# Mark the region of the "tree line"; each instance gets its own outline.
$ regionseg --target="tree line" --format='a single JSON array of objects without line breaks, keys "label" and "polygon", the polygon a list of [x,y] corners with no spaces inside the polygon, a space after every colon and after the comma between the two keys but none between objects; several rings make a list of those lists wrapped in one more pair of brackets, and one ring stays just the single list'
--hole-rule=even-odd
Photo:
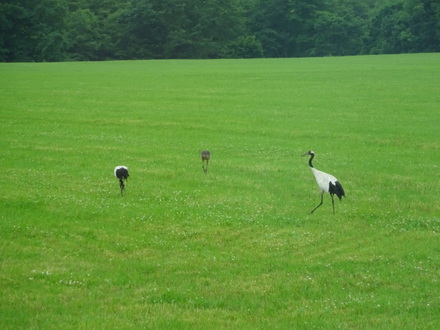
[{"label": "tree line", "polygon": [[378,54],[440,51],[440,0],[201,0],[1,0],[0,5],[0,62],[32,61],[83,61],[138,59],[238,58],[333,56],[364,54]]}]

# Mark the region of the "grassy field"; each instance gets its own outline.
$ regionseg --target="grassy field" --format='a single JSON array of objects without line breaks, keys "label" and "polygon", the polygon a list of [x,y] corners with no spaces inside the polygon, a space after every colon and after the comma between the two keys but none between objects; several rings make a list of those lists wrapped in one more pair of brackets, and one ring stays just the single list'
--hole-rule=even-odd
[{"label": "grassy field", "polygon": [[[440,322],[440,129],[440,54],[405,55],[296,59],[160,61],[80,63],[0,64],[0,329],[34,328],[53,329],[133,328],[196,329],[219,328],[263,329],[276,328],[337,328],[438,329]],[[318,188],[303,153],[315,150],[315,167],[339,178],[348,197],[337,203],[333,214],[329,195],[313,216],[309,213],[319,202]],[[123,199],[112,170],[116,165],[128,165],[130,174]],[[212,156],[208,174],[203,173],[199,151],[210,148]]]}]

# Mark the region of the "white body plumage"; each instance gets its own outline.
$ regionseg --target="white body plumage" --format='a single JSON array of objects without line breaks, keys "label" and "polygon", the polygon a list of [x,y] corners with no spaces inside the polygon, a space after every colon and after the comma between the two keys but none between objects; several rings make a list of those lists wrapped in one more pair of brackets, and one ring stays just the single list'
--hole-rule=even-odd
[{"label": "white body plumage", "polygon": [[338,182],[338,180],[333,176],[324,172],[318,170],[312,167],[311,170],[313,174],[320,189],[325,192],[329,192],[330,184],[336,186],[336,182]]}]

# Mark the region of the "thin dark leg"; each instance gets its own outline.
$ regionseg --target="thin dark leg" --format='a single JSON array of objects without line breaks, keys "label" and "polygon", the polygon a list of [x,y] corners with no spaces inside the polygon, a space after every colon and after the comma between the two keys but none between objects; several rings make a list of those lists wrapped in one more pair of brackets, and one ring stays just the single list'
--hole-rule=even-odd
[{"label": "thin dark leg", "polygon": [[335,214],[334,200],[333,195],[334,194],[331,194],[332,202],[333,210],[333,214]]},{"label": "thin dark leg", "polygon": [[123,194],[125,186],[122,179],[121,178],[120,182],[121,198],[123,195]]},{"label": "thin dark leg", "polygon": [[202,167],[205,174],[207,173],[208,169],[208,161],[206,161],[206,165],[205,167],[205,163],[202,159]]},{"label": "thin dark leg", "polygon": [[323,204],[323,195],[325,194],[321,193],[321,201],[319,205],[314,208],[311,212],[313,214],[314,211]]}]

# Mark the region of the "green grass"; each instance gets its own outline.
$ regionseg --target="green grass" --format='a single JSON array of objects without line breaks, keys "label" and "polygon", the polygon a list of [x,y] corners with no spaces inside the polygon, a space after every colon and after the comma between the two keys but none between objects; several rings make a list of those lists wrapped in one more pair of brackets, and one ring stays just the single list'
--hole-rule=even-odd
[{"label": "green grass", "polygon": [[[261,60],[149,61],[74,63],[0,64],[0,291],[0,328],[177,328],[233,328],[256,329],[281,328],[380,328],[437,329],[440,323],[439,279],[440,275],[440,169],[440,54]],[[319,202],[318,188],[302,154],[311,149],[316,152],[315,167],[338,177],[348,197],[337,203],[334,216],[329,196],[325,196],[324,203],[312,216],[310,212]],[[131,173],[123,199],[112,170],[116,165],[127,165]],[[208,174],[204,175],[199,154],[205,148],[211,149],[212,157]]]}]

